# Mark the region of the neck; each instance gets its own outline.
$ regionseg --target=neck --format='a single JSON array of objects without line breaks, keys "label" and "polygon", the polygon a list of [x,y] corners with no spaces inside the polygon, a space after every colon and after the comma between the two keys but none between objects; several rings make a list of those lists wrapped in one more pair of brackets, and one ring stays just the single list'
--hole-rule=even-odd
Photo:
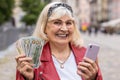
[{"label": "neck", "polygon": [[58,59],[62,61],[65,61],[67,59],[70,54],[70,49],[69,44],[64,46],[58,46],[60,45],[56,46],[58,45],[52,45],[54,44],[50,45],[52,55],[53,55]]},{"label": "neck", "polygon": [[69,44],[64,45],[60,45],[62,46],[56,44],[50,43],[51,52],[52,52],[56,53],[61,54],[70,50],[70,48]]}]

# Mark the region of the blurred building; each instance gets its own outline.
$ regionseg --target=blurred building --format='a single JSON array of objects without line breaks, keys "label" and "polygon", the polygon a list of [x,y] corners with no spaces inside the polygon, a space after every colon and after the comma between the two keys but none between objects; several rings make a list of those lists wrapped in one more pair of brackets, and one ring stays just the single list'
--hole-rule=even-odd
[{"label": "blurred building", "polygon": [[120,18],[120,0],[108,0],[108,17],[111,21],[111,19],[115,19]]},{"label": "blurred building", "polygon": [[103,22],[108,20],[108,5],[107,0],[91,0],[90,4],[91,10],[90,8],[91,12],[91,22],[97,22],[98,23]]},{"label": "blurred building", "polygon": [[119,16],[120,12],[120,0],[92,0],[90,4],[91,6],[91,18],[92,18],[98,21],[99,22],[103,22],[114,19],[120,18],[120,14]]},{"label": "blurred building", "polygon": [[91,22],[95,23],[93,22],[97,23],[97,24],[100,28],[99,24],[100,24],[102,29],[103,29],[105,33],[110,33],[111,34],[115,32],[120,33],[120,25],[116,25],[119,24],[120,24],[119,18],[120,20],[120,14],[119,16],[120,12],[120,0],[92,0],[90,4],[91,6]]}]

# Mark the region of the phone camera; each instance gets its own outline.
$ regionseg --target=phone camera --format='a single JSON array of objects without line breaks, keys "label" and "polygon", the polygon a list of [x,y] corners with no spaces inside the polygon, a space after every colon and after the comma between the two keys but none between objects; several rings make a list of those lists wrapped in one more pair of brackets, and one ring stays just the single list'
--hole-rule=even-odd
[{"label": "phone camera", "polygon": [[90,45],[90,48],[92,48],[92,45]]}]

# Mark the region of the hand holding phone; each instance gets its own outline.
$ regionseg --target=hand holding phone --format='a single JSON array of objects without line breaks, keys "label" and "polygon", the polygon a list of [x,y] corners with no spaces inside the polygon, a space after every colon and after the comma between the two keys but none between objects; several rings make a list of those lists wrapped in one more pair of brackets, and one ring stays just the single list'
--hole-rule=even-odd
[{"label": "hand holding phone", "polygon": [[85,56],[86,57],[92,59],[94,61],[96,61],[97,56],[100,48],[99,45],[95,44],[89,44],[86,51]]}]

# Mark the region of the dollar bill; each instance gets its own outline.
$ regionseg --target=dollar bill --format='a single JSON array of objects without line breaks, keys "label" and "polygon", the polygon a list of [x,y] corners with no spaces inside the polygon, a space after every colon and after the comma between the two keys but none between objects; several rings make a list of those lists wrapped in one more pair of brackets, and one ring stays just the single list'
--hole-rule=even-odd
[{"label": "dollar bill", "polygon": [[23,37],[18,40],[16,44],[16,46],[18,53],[22,54],[23,52],[27,57],[31,57],[34,64],[34,68],[38,68],[40,64],[40,58],[44,44],[44,40],[43,39],[32,36],[27,36],[29,37]]}]

